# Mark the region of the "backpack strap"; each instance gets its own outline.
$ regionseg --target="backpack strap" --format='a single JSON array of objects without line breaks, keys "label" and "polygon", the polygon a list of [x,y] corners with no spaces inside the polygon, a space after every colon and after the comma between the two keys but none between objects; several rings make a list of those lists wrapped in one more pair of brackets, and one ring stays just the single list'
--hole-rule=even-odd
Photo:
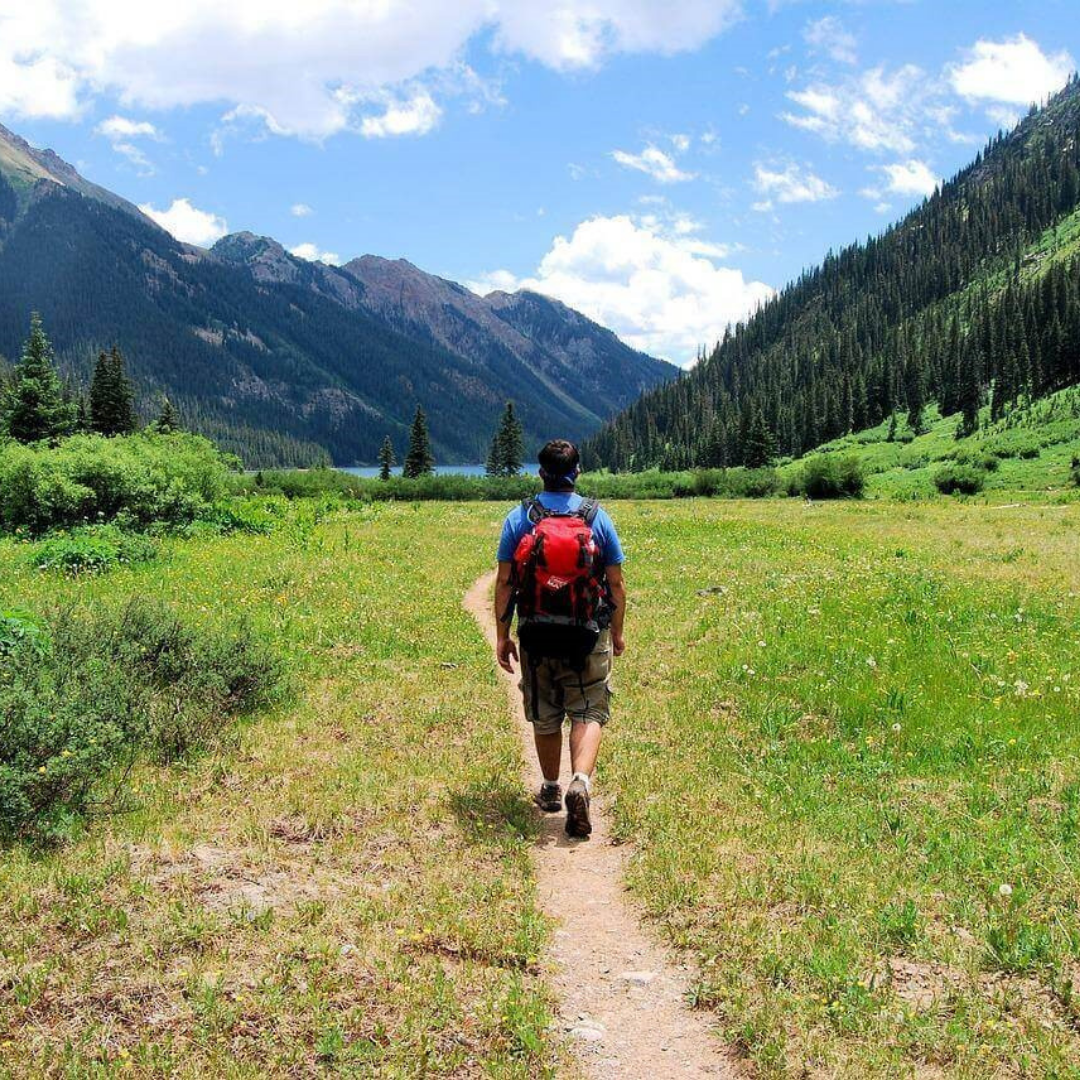
[{"label": "backpack strap", "polygon": [[522,506],[526,513],[528,519],[534,526],[545,517],[549,515],[548,511],[542,504],[537,496],[533,495],[523,500]]},{"label": "backpack strap", "polygon": [[600,509],[600,505],[597,499],[591,498],[585,498],[577,509],[577,513],[591,528]]}]

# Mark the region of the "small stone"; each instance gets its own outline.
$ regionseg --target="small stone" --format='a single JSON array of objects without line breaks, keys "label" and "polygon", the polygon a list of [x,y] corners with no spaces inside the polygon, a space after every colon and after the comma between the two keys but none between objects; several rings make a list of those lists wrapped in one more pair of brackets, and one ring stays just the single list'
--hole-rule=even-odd
[{"label": "small stone", "polygon": [[604,1030],[601,1025],[587,1024],[580,1024],[570,1029],[569,1033],[572,1037],[592,1042],[598,1042],[603,1040],[604,1034]]},{"label": "small stone", "polygon": [[646,971],[628,971],[622,973],[619,977],[620,980],[631,985],[642,986],[646,986],[652,982],[656,976],[656,972]]}]

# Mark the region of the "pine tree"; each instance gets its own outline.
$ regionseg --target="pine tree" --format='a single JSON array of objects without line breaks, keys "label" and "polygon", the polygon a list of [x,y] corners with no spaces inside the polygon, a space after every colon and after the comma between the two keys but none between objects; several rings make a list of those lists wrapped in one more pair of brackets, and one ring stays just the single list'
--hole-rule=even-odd
[{"label": "pine tree", "polygon": [[73,431],[77,418],[77,405],[66,399],[55,366],[53,351],[37,312],[31,314],[30,333],[5,394],[0,426],[12,439],[27,443],[63,437]]},{"label": "pine tree", "polygon": [[118,348],[114,345],[108,354],[100,353],[94,371],[90,389],[90,418],[92,430],[107,436],[129,434],[136,429],[133,387],[126,373],[124,359]]},{"label": "pine tree", "polygon": [[384,439],[379,451],[378,458],[380,468],[379,475],[379,479],[384,482],[389,480],[391,476],[393,467],[396,462],[393,446],[390,436],[388,434]]},{"label": "pine tree", "polygon": [[496,432],[491,442],[485,468],[488,476],[514,477],[520,473],[524,461],[523,428],[514,411],[513,402],[508,401]]},{"label": "pine tree", "polygon": [[171,401],[167,396],[163,398],[161,409],[157,418],[154,423],[155,430],[162,434],[172,434],[180,429],[179,418]]},{"label": "pine tree", "polygon": [[761,468],[771,466],[776,456],[776,442],[775,437],[766,420],[764,414],[760,408],[755,407],[750,417],[745,440],[742,450],[745,465],[750,468]]},{"label": "pine tree", "polygon": [[409,446],[403,469],[403,475],[408,478],[416,478],[433,473],[435,464],[424,410],[418,405],[411,425]]}]

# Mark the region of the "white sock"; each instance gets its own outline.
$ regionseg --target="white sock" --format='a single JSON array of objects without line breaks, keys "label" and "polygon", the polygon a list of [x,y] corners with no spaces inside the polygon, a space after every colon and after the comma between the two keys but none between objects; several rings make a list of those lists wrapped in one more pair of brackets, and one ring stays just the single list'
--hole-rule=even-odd
[{"label": "white sock", "polygon": [[587,792],[591,794],[591,779],[589,775],[583,772],[575,772],[573,775],[573,780],[580,780],[584,785]]},{"label": "white sock", "polygon": [[556,780],[550,780],[544,779],[542,787],[550,789],[559,787],[559,782]]}]

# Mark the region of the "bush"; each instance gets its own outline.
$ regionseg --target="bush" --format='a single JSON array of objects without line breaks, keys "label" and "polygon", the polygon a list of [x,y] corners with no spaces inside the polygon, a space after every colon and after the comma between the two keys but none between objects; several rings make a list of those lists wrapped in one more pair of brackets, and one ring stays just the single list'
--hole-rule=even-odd
[{"label": "bush", "polygon": [[1070,470],[1071,480],[1074,486],[1080,487],[1080,456],[1074,456],[1072,457]]},{"label": "bush", "polygon": [[79,529],[52,535],[36,545],[31,555],[31,563],[41,570],[57,570],[73,574],[103,572],[122,566],[147,562],[156,558],[157,548],[153,541],[143,535],[127,533],[112,526],[89,526]]},{"label": "bush", "polygon": [[114,521],[128,527],[143,528],[152,523],[185,524],[205,514],[226,494],[229,463],[209,441],[195,435],[145,433],[108,439],[95,435],[74,436],[54,446],[8,443],[0,446],[0,531],[24,530],[35,536],[56,529]]},{"label": "bush", "polygon": [[18,631],[0,657],[0,842],[25,839],[43,842],[63,838],[111,786],[118,787],[124,772],[142,754],[166,763],[215,742],[232,718],[269,700],[281,685],[282,669],[278,658],[244,625],[227,632],[186,626],[166,608],[135,600],[114,612],[64,610],[52,618],[48,640]]},{"label": "bush", "polygon": [[845,498],[859,498],[864,494],[866,479],[859,459],[849,456],[819,455],[808,460],[795,478],[793,494],[802,494],[808,498],[823,500]]},{"label": "bush", "polygon": [[933,478],[935,485],[941,493],[950,495],[955,494],[974,494],[979,492],[984,488],[986,472],[968,465],[954,464],[940,469]]}]

